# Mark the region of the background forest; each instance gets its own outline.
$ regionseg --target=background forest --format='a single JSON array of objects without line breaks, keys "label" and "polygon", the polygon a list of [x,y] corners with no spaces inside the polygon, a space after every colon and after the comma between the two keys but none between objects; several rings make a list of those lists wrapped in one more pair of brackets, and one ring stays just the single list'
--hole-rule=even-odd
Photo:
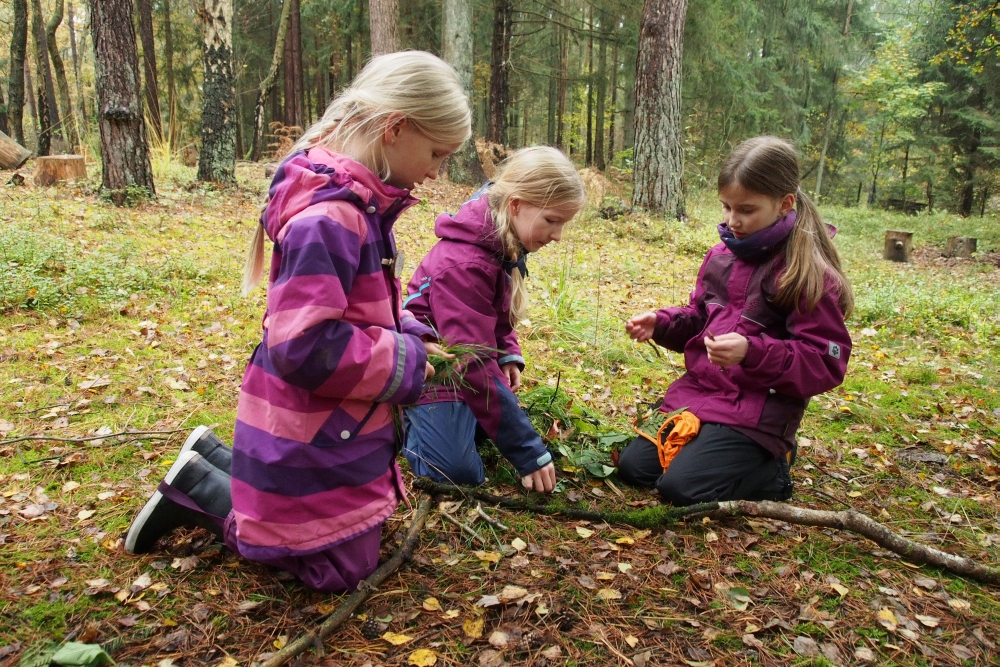
[{"label": "background forest", "polygon": [[[984,214],[996,189],[1000,119],[1000,64],[996,35],[1000,3],[988,0],[959,4],[938,0],[856,3],[852,0],[762,0],[691,0],[687,2],[649,2],[683,18],[682,139],[685,191],[709,186],[721,158],[738,140],[768,132],[794,140],[803,152],[804,186],[831,204],[950,209],[963,215]],[[633,152],[637,53],[643,7],[641,2],[558,0],[405,0],[398,5],[395,29],[399,47],[443,53],[443,4],[471,13],[475,134],[513,147],[544,143],[561,146],[582,165],[631,171]],[[0,91],[5,112],[0,117],[0,128],[35,151],[38,146],[38,90],[48,89],[57,153],[78,141],[95,157],[98,150],[93,42],[88,4],[49,0],[18,0],[0,6]],[[372,11],[379,22],[392,16],[394,2],[290,0],[282,61],[264,111],[262,153],[288,146],[282,139],[316,120],[333,94],[345,86],[371,55]],[[136,0],[135,13],[143,94],[155,161],[176,155],[192,164],[200,146],[205,3],[198,0]],[[236,156],[253,154],[254,108],[271,63],[284,7],[279,0],[239,1],[233,2],[232,57],[236,96]],[[22,131],[13,121],[17,93],[15,14],[20,3],[28,10]],[[37,58],[40,35],[46,39],[49,58]],[[495,83],[506,78],[506,91],[498,94]]]}]

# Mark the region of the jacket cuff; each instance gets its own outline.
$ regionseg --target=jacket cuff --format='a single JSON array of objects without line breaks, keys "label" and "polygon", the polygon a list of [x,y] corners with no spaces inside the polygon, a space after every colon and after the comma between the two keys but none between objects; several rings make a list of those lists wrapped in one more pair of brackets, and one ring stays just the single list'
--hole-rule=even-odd
[{"label": "jacket cuff", "polygon": [[763,362],[765,355],[765,350],[763,349],[762,340],[758,337],[747,337],[747,343],[748,345],[746,354],[740,365],[748,370],[759,366]]},{"label": "jacket cuff", "polygon": [[403,333],[421,338],[426,336],[433,340],[438,340],[440,335],[431,327],[425,324],[412,315],[405,315],[401,319],[401,328]]},{"label": "jacket cuff", "polygon": [[523,371],[525,367],[525,361],[522,356],[514,354],[510,354],[500,358],[498,361],[498,365],[501,367],[507,364],[512,363],[516,363],[521,371]]},{"label": "jacket cuff", "polygon": [[395,362],[389,382],[382,395],[376,401],[381,402],[404,405],[416,404],[424,385],[424,377],[427,359],[427,353],[422,341],[418,337],[408,334],[402,334],[392,331],[397,339]]}]

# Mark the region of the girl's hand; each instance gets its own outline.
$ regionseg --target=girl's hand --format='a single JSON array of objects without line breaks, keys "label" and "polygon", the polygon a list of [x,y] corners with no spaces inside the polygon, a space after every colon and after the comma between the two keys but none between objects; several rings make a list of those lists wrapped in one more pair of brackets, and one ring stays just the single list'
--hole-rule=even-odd
[{"label": "girl's hand", "polygon": [[520,387],[520,382],[521,372],[518,364],[512,362],[502,366],[501,369],[509,384],[512,391],[517,392]]},{"label": "girl's hand", "polygon": [[625,322],[625,331],[630,337],[640,343],[649,340],[653,337],[654,331],[656,324],[656,313],[651,311],[634,316]]},{"label": "girl's hand", "polygon": [[425,362],[425,376],[424,380],[425,382],[436,374],[433,366],[429,362]]},{"label": "girl's hand", "polygon": [[522,484],[527,490],[531,490],[548,493],[552,492],[556,484],[556,475],[554,465],[550,463],[534,472],[522,478]]},{"label": "girl's hand", "polygon": [[713,364],[723,367],[738,365],[744,360],[748,349],[748,340],[742,335],[735,333],[722,334],[711,339],[707,335],[704,339],[709,361]]},{"label": "girl's hand", "polygon": [[[423,343],[426,351],[428,355],[435,354],[447,358],[454,358],[454,355],[448,353],[436,342],[424,340]],[[425,367],[425,382],[435,375],[435,371],[430,362],[426,362]]]}]

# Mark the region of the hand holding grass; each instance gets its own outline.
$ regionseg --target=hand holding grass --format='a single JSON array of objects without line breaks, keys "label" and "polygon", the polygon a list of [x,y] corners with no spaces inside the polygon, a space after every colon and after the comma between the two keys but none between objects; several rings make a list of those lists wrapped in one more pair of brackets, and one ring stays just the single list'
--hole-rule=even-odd
[{"label": "hand holding grass", "polygon": [[436,370],[434,365],[430,359],[432,355],[446,360],[455,358],[455,355],[447,352],[436,342],[432,341],[424,341],[424,345],[428,358],[425,369],[425,382],[436,374]]},{"label": "hand holding grass", "polygon": [[651,311],[634,316],[625,322],[625,332],[633,339],[641,343],[652,339],[656,324],[656,313]]}]

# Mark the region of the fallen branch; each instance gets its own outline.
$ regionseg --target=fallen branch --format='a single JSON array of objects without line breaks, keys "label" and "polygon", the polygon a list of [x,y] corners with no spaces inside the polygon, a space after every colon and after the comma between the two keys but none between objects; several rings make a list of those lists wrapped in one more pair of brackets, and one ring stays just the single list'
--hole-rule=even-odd
[{"label": "fallen branch", "polygon": [[459,527],[462,531],[466,533],[474,540],[484,547],[485,542],[481,536],[472,528],[468,525],[460,521],[450,514],[442,510],[439,510],[441,516],[453,524]]},{"label": "fallen branch", "polygon": [[476,511],[480,518],[502,531],[506,531],[510,529],[497,519],[489,515],[482,509],[481,504],[477,504]]},{"label": "fallen branch", "polygon": [[389,575],[398,569],[404,561],[409,560],[427,518],[431,504],[431,497],[425,496],[420,501],[403,542],[393,555],[371,575],[360,583],[356,591],[346,598],[339,608],[332,613],[316,630],[307,632],[285,646],[261,665],[261,667],[280,667],[310,648],[320,643],[350,617],[353,613]]},{"label": "fallen branch", "polygon": [[167,435],[185,431],[189,429],[176,429],[167,431],[125,431],[103,435],[94,436],[82,438],[66,438],[46,436],[24,436],[0,441],[0,446],[8,445],[26,441],[51,441],[73,443],[82,443],[97,440],[102,440],[122,436],[151,435]]},{"label": "fallen branch", "polygon": [[959,556],[915,542],[896,533],[870,517],[852,508],[842,511],[826,511],[803,508],[776,502],[727,501],[718,503],[720,511],[725,514],[769,518],[799,525],[829,527],[852,532],[862,536],[916,564],[930,564],[983,583],[1000,585],[1000,570],[978,563],[970,558]]},{"label": "fallen branch", "polygon": [[459,486],[434,482],[425,478],[419,478],[414,481],[414,487],[432,494],[441,494],[459,498],[473,498],[483,503],[510,510],[531,512],[536,514],[561,516],[574,520],[623,524],[639,528],[650,528],[671,524],[684,517],[718,510],[718,503],[705,503],[684,507],[668,507],[663,505],[629,512],[595,512],[570,508],[554,503],[540,505],[517,499],[499,497],[473,487]]}]

